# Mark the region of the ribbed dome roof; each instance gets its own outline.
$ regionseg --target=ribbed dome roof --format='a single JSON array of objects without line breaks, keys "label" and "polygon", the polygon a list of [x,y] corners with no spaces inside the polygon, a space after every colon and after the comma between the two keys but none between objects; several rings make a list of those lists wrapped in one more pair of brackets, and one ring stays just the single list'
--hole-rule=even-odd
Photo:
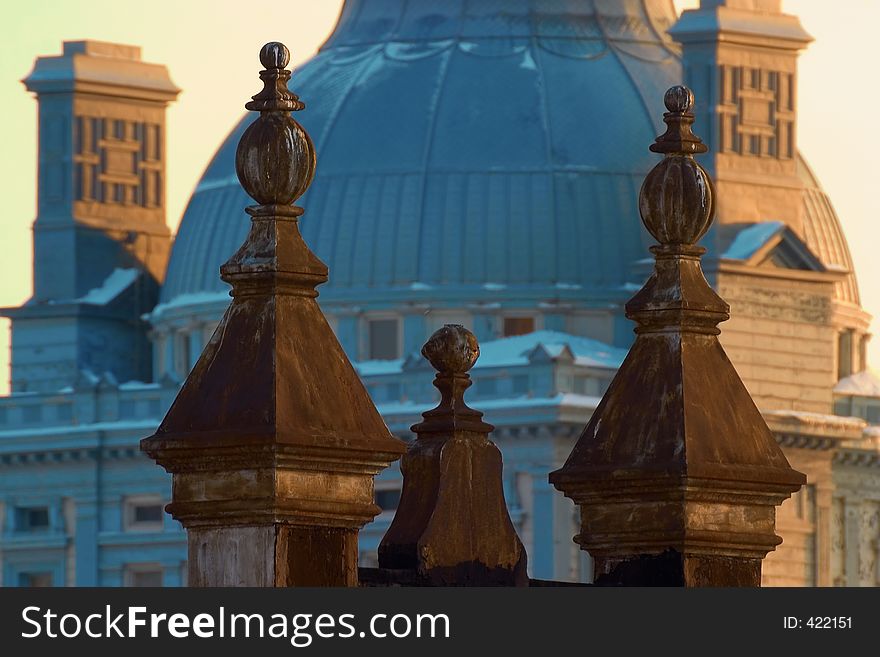
[{"label": "ribbed dome roof", "polygon": [[[444,0],[347,0],[336,29],[319,53],[295,72],[290,86],[308,105],[297,117],[315,140],[318,157],[316,180],[300,204],[307,210],[300,224],[308,244],[330,266],[330,283],[321,288],[322,298],[369,300],[372,289],[497,285],[547,287],[572,285],[613,290],[628,281],[631,262],[645,257],[648,239],[637,217],[637,195],[643,176],[657,160],[646,148],[659,131],[664,89],[680,81],[680,61],[664,33],[676,18],[671,0]],[[179,295],[224,290],[217,268],[239,246],[249,227],[243,207],[250,204],[234,174],[234,152],[241,133],[254,117],[246,116],[222,145],[189,203],[175,243],[162,297],[166,303]]]},{"label": "ribbed dome roof", "polygon": [[805,187],[804,200],[804,221],[802,238],[821,262],[827,266],[842,268],[850,272],[844,279],[836,284],[835,298],[860,306],[860,297],[853,263],[847,241],[833,205],[803,157],[799,155],[797,163],[798,174]]},{"label": "ribbed dome roof", "polygon": [[[306,210],[300,226],[309,246],[330,266],[330,282],[320,288],[322,299],[368,303],[401,293],[409,300],[434,295],[443,299],[485,296],[484,288],[507,288],[512,299],[537,299],[575,294],[581,301],[629,297],[625,284],[634,282],[633,263],[646,258],[650,239],[638,220],[637,199],[640,183],[657,159],[646,148],[661,131],[663,91],[682,80],[678,51],[665,32],[677,18],[671,0],[347,0],[336,28],[321,50],[294,73],[290,86],[308,106],[296,116],[315,141],[318,158],[316,179],[300,203]],[[161,299],[163,303],[227,290],[218,275],[219,266],[239,247],[250,225],[243,208],[252,203],[242,190],[234,172],[234,154],[240,136],[253,117],[246,115],[218,150],[189,203],[175,241]],[[848,247],[832,205],[801,158],[798,169],[807,188],[803,240],[825,264],[853,268]],[[855,275],[838,284],[838,298],[858,304]]]}]

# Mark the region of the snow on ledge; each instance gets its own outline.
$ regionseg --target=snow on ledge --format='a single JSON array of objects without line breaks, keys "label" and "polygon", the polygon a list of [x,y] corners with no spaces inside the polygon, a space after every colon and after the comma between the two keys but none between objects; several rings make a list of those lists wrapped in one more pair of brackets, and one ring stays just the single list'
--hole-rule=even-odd
[{"label": "snow on ledge", "polygon": [[866,370],[842,379],[836,384],[833,390],[835,394],[864,397],[880,397],[880,377],[874,372],[870,370]]},{"label": "snow on ledge", "polygon": [[124,269],[116,268],[103,282],[101,286],[90,290],[87,294],[77,300],[78,302],[95,305],[105,305],[111,302],[135,282],[140,273],[138,269]]},{"label": "snow on ledge", "polygon": [[154,320],[160,317],[163,313],[189,306],[198,306],[213,303],[222,303],[228,305],[231,299],[228,291],[221,292],[211,292],[187,293],[176,296],[169,301],[158,304],[148,316]]},{"label": "snow on ledge", "polygon": [[814,412],[789,410],[764,410],[762,413],[764,417],[769,419],[790,420],[797,422],[804,425],[817,426],[829,426],[843,429],[862,430],[866,424],[865,420],[861,418],[818,413]]}]

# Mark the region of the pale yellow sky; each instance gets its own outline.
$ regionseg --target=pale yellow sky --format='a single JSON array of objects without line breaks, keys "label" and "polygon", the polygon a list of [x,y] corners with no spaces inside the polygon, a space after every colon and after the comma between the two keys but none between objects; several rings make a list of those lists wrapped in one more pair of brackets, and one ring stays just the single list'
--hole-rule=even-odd
[{"label": "pale yellow sky", "polygon": [[[309,57],[330,32],[343,0],[286,0],[267,12],[267,6],[233,0],[30,0],[23,2],[0,2],[0,115],[3,119],[3,148],[0,152],[0,196],[4,204],[1,221],[4,257],[0,261],[0,306],[17,306],[29,297],[31,290],[31,224],[35,215],[36,104],[19,82],[30,70],[36,56],[60,53],[62,41],[88,38],[140,45],[146,60],[168,65],[173,80],[184,91],[168,111],[168,223],[175,231],[189,196],[217,147],[243,112],[243,103],[257,90],[258,48],[268,40],[281,40],[291,48],[294,64]],[[880,213],[880,196],[875,189],[880,136],[874,117],[880,96],[873,69],[878,54],[873,49],[880,20],[880,0],[784,0],[785,11],[799,15],[804,26],[816,39],[801,57],[799,92],[799,146],[829,194],[841,218],[852,251],[865,309],[880,317],[880,267],[876,223]],[[0,394],[8,390],[8,321],[0,325]],[[880,336],[870,348],[871,361],[880,366]],[[675,0],[679,9],[697,6],[699,0]]]}]

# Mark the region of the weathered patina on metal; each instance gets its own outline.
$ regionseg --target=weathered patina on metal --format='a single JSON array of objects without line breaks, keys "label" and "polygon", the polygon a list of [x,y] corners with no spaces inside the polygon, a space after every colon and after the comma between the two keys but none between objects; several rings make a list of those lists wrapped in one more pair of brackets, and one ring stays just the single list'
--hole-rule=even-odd
[{"label": "weathered patina on metal", "polygon": [[482,413],[467,406],[463,394],[472,384],[468,372],[479,358],[479,346],[474,335],[461,325],[446,325],[434,333],[423,346],[422,354],[438,372],[433,383],[442,394],[439,406],[423,413],[423,421],[411,427],[417,438],[401,461],[404,480],[401,500],[393,521],[379,547],[379,565],[382,570],[416,574],[410,580],[426,585],[444,586],[528,585],[525,551],[510,519],[503,492],[501,452],[488,436],[495,427],[482,421]]},{"label": "weathered patina on metal", "polygon": [[699,262],[706,250],[696,244],[712,224],[715,208],[714,183],[692,156],[708,149],[691,131],[693,95],[685,86],[671,88],[665,95],[667,130],[650,148],[665,157],[647,176],[641,189],[639,208],[645,227],[660,244],[651,248],[656,260],[654,274],[626,306],[627,316],[636,322],[637,339],[564,466],[550,475],[550,482],[576,502],[581,511],[581,529],[576,541],[593,556],[596,584],[699,586],[760,586],[762,559],[782,541],[775,533],[775,508],[806,481],[804,475],[792,469],[718,341],[719,323],[729,319],[729,306],[710,288]]},{"label": "weathered patina on metal", "polygon": [[173,475],[173,500],[167,508],[188,530],[190,586],[357,586],[358,530],[379,512],[373,498],[373,476],[406,451],[403,443],[391,436],[316,302],[316,286],[327,281],[328,269],[307,247],[297,228],[302,209],[292,204],[307,190],[315,171],[315,153],[310,138],[289,112],[305,107],[287,88],[289,52],[282,43],[267,43],[260,52],[264,88],[245,107],[261,113],[242,136],[235,163],[241,185],[259,204],[246,208],[253,221],[244,245],[221,267],[221,278],[232,286],[233,301],[156,433],[142,442],[140,447]]}]

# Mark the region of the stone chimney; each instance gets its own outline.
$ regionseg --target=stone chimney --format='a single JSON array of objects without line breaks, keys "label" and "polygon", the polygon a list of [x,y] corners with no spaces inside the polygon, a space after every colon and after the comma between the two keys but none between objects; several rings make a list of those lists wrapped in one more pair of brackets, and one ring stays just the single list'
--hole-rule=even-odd
[{"label": "stone chimney", "polygon": [[693,110],[698,124],[703,126],[711,154],[706,161],[706,167],[716,184],[718,218],[721,223],[745,223],[770,220],[783,221],[802,235],[802,185],[797,174],[797,61],[799,53],[812,40],[795,16],[781,13],[781,0],[702,0],[699,9],[685,11],[668,34],[682,46],[682,59],[685,83],[694,90],[698,100]]},{"label": "stone chimney", "polygon": [[84,370],[99,376],[108,373],[118,381],[151,380],[151,356],[146,326],[141,317],[156,305],[172,242],[166,222],[165,187],[166,150],[165,145],[166,107],[179,93],[164,65],[142,61],[140,47],[87,40],[64,42],[62,55],[39,57],[23,83],[37,98],[39,131],[37,215],[33,225],[33,296],[24,306],[0,311],[12,320],[12,391],[48,392],[72,385]]}]

